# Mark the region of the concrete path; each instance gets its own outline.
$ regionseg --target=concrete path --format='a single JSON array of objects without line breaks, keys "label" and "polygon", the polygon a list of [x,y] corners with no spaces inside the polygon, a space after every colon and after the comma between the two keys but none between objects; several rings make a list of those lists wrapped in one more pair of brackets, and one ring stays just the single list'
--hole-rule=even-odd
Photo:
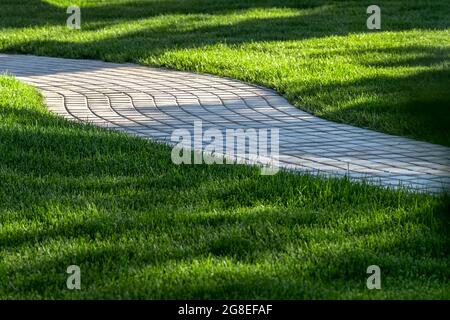
[{"label": "concrete path", "polygon": [[272,90],[243,83],[232,79],[146,67],[130,64],[118,64],[87,60],[77,60],[19,55],[0,54],[0,73],[9,72],[21,80],[33,85],[42,92],[50,109],[67,119],[92,123],[162,141],[169,141],[174,129],[183,128],[192,131],[194,121],[202,120],[203,129],[217,128],[223,131],[227,128],[259,129],[268,128],[279,128],[279,158],[281,166],[292,169],[325,174],[332,176],[348,176],[353,179],[364,179],[386,186],[404,186],[422,191],[437,192],[450,189],[450,148],[389,135],[324,120],[295,108]]}]

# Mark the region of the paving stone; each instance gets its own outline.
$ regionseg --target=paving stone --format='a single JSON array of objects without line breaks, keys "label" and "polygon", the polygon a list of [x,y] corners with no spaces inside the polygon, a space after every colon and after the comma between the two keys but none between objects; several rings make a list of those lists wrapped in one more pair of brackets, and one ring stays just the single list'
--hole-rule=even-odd
[{"label": "paving stone", "polygon": [[[279,129],[280,166],[286,169],[334,177],[341,177],[349,175],[350,179],[367,181],[389,187],[407,187],[415,190],[434,193],[450,189],[450,148],[381,133],[321,119],[290,105],[286,99],[278,95],[272,90],[227,78],[127,64],[108,63],[97,61],[0,54],[0,72],[8,71],[20,79],[33,85],[41,91],[50,110],[70,120],[88,122],[110,129],[123,131],[141,137],[174,145],[169,139],[174,129],[186,129],[193,134],[194,121],[202,120],[203,132],[209,128],[214,128],[224,132],[228,129]],[[266,164],[275,159],[243,156],[241,160],[248,163]]]}]

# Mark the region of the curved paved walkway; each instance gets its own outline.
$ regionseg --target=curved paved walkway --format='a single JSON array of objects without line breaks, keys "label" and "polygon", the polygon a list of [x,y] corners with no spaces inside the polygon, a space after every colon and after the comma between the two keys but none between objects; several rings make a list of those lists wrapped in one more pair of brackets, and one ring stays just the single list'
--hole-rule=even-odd
[{"label": "curved paved walkway", "polygon": [[324,120],[297,109],[273,91],[226,78],[145,67],[131,64],[118,64],[87,60],[77,60],[19,55],[0,54],[0,73],[10,72],[20,79],[37,87],[43,94],[50,109],[60,115],[72,120],[84,121],[158,140],[168,141],[174,129],[183,128],[193,131],[193,121],[202,120],[204,130],[213,127],[223,130],[227,128],[279,128],[281,166],[298,170],[317,172],[335,176],[349,176],[353,179],[365,179],[388,186],[402,185],[424,191],[437,192],[450,188],[450,148],[384,134]]}]

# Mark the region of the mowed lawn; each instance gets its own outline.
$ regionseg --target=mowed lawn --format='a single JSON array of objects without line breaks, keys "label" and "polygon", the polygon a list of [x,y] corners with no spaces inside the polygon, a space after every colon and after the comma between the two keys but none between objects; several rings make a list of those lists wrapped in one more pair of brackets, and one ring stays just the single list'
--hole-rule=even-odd
[{"label": "mowed lawn", "polygon": [[[395,299],[438,298],[450,299],[450,195],[431,196],[383,189],[347,181],[281,172],[274,176],[261,176],[259,169],[241,165],[172,165],[169,147],[118,133],[70,122],[48,112],[36,90],[4,75],[0,79],[0,299],[23,298],[214,298]],[[0,52],[9,52],[136,63],[224,75],[274,88],[297,106],[325,118],[450,146],[450,11],[447,1],[377,1],[382,10],[382,31],[369,31],[366,27],[366,1],[228,0],[128,1],[2,0],[0,4]],[[66,290],[66,267],[73,264],[81,267],[82,291]],[[82,30],[70,30],[65,27],[67,5],[81,5]],[[367,266],[378,265],[381,269],[382,290],[366,289]]]},{"label": "mowed lawn", "polygon": [[[448,195],[434,196],[387,190],[342,179],[336,180],[281,172],[273,176],[261,176],[258,168],[241,165],[175,165],[171,163],[169,147],[119,133],[68,121],[48,112],[36,90],[4,75],[0,80],[0,299],[27,298],[230,298],[381,299],[450,298],[450,200]],[[66,267],[74,264],[81,267],[82,290],[66,290]],[[378,265],[381,269],[382,290],[367,290],[368,265]]]},{"label": "mowed lawn", "polygon": [[[2,0],[0,6],[0,51],[77,58],[91,58],[120,62],[130,61],[143,64],[224,75],[274,88],[298,107],[328,119],[450,146],[450,4],[448,0],[380,0],[375,3],[381,7],[381,31],[371,31],[366,28],[368,1],[280,0],[102,0]],[[82,30],[66,29],[66,7],[73,4],[81,6]]]}]

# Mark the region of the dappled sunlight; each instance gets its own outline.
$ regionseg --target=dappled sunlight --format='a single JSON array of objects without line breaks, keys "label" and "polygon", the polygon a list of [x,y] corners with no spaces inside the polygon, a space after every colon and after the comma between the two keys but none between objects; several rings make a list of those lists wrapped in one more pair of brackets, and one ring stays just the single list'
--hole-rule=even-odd
[{"label": "dappled sunlight", "polygon": [[[100,221],[97,215],[85,211],[75,219],[84,225],[65,222],[61,229],[46,226],[44,236],[30,233],[30,240],[16,248],[15,254],[4,254],[3,270],[15,283],[30,287],[39,285],[36,293],[40,294],[43,287],[54,287],[56,296],[64,297],[70,294],[57,286],[65,277],[64,270],[57,271],[61,265],[67,265],[75,261],[83,267],[85,288],[78,295],[85,298],[94,296],[92,289],[106,297],[119,296],[125,291],[133,298],[142,298],[148,296],[155,298],[213,298],[225,294],[230,298],[238,298],[243,294],[247,296],[276,298],[288,294],[290,298],[327,297],[331,294],[341,297],[354,294],[365,282],[365,266],[375,263],[381,265],[385,275],[384,296],[396,288],[398,280],[407,278],[409,273],[407,266],[413,262],[420,275],[435,274],[433,281],[439,283],[448,277],[448,270],[442,267],[442,234],[446,232],[438,217],[432,229],[411,219],[411,214],[402,213],[390,219],[391,212],[364,216],[356,212],[341,214],[333,220],[328,212],[309,212],[305,210],[283,214],[276,211],[266,214],[265,210],[233,217],[223,212],[225,219],[218,225],[206,217],[198,220],[185,213],[160,216],[159,226],[149,224],[151,217],[143,213],[132,215],[118,221],[119,215],[104,214]],[[50,268],[56,271],[31,279],[21,275],[31,274],[36,270],[46,270]],[[136,218],[147,216],[146,224],[137,223]],[[423,251],[430,240],[435,244],[431,250]],[[299,223],[305,214],[310,221],[307,225]],[[400,223],[406,227],[400,234],[396,226]],[[324,283],[332,292],[313,289],[323,287]],[[36,245],[29,244],[31,239],[38,240]],[[342,280],[347,283],[346,289],[342,290]],[[414,258],[416,254],[423,254],[421,259]],[[416,216],[425,223],[425,216]],[[110,229],[111,223],[117,226],[115,230]],[[75,216],[68,211],[68,219]],[[430,282],[431,290],[438,290]],[[249,241],[256,236],[257,242]],[[411,298],[418,295],[410,292]],[[354,219],[361,219],[357,224]]]},{"label": "dappled sunlight", "polygon": [[[366,3],[358,1],[223,0],[44,0],[3,0],[0,15],[0,51],[117,62],[66,60],[41,57],[0,55],[0,65],[5,70],[16,70],[20,79],[42,88],[44,96],[10,76],[0,76],[0,284],[0,298],[93,299],[389,299],[448,298],[450,290],[450,196],[447,191],[437,195],[373,186],[364,174],[385,170],[398,181],[422,181],[433,175],[433,183],[448,184],[448,148],[325,121],[309,113],[336,121],[450,146],[449,115],[449,27],[445,1],[382,1],[387,8],[380,31],[366,30]],[[272,176],[261,176],[259,168],[245,165],[174,165],[170,146],[93,126],[120,123],[115,128],[134,130],[148,138],[158,130],[165,135],[194,115],[216,116],[219,109],[236,124],[254,119],[295,132],[280,149],[288,165],[306,170],[301,174],[283,170]],[[68,30],[65,25],[67,5],[82,5],[82,30]],[[120,63],[126,62],[226,76],[269,87],[286,97],[280,97],[273,91],[222,78]],[[82,290],[66,290],[66,267],[74,263],[82,268]],[[383,290],[366,290],[368,265],[379,265],[383,274]],[[48,111],[48,105],[53,111],[72,110],[78,121],[90,120],[89,124],[68,121]],[[284,112],[282,124],[257,117],[272,116],[276,105]],[[339,169],[340,178],[321,172]],[[267,105],[259,98],[267,93],[269,97]],[[407,158],[407,163],[392,154]],[[356,175],[364,178],[355,184]]]},{"label": "dappled sunlight", "polygon": [[246,9],[235,13],[210,15],[212,14],[192,14],[188,15],[180,14],[162,15],[150,18],[135,19],[131,21],[118,17],[111,23],[107,23],[88,20],[84,22],[82,31],[74,32],[66,27],[64,19],[60,26],[55,26],[50,29],[46,26],[40,26],[25,28],[14,28],[6,29],[1,35],[6,38],[21,36],[21,34],[26,35],[31,29],[36,37],[44,36],[49,40],[65,41],[85,43],[106,40],[113,38],[142,35],[151,37],[153,33],[159,34],[166,33],[166,37],[172,34],[195,32],[201,32],[202,28],[225,27],[233,28],[233,26],[240,23],[251,22],[257,20],[262,23],[267,19],[302,17],[324,9],[321,7],[317,9],[307,9],[301,10],[277,8],[259,9]]}]

